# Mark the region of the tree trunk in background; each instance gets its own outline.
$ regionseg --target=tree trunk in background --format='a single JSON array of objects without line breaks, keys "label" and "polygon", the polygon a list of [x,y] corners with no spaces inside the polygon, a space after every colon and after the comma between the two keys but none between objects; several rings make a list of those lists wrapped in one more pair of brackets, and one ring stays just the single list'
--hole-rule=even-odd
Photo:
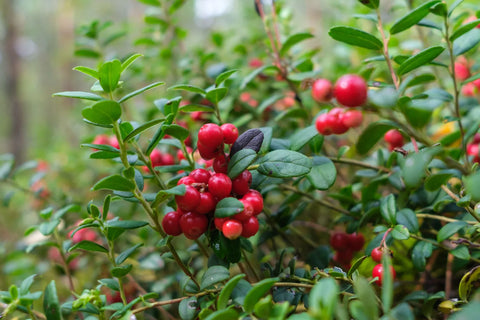
[{"label": "tree trunk in background", "polygon": [[18,35],[18,31],[16,15],[14,5],[14,0],[4,0],[2,4],[3,20],[5,27],[4,51],[3,55],[5,68],[4,71],[6,76],[4,89],[7,107],[10,112],[11,127],[9,140],[10,144],[10,152],[15,155],[18,162],[23,162],[25,154],[25,131],[23,106],[20,97],[20,81],[21,63],[20,58],[16,51],[15,45]]}]

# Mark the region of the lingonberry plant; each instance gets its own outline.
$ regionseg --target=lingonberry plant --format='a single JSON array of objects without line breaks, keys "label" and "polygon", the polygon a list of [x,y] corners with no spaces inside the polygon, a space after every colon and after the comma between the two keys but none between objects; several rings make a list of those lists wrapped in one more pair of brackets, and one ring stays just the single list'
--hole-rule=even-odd
[{"label": "lingonberry plant", "polygon": [[[74,172],[86,180],[79,200],[74,191],[55,188],[48,166],[30,162],[19,166],[8,154],[1,159],[0,179],[11,191],[4,198],[7,205],[14,191],[27,193],[37,221],[26,231],[25,254],[51,259],[52,269],[38,268],[35,275],[25,274],[23,282],[7,284],[0,296],[3,317],[15,317],[22,313],[33,319],[303,319],[437,319],[452,315],[452,319],[475,319],[480,311],[476,289],[480,276],[479,225],[480,221],[479,124],[480,103],[476,55],[480,41],[480,20],[473,16],[476,7],[462,1],[423,1],[393,2],[374,0],[357,0],[355,20],[330,27],[328,34],[294,33],[289,8],[281,1],[253,1],[263,36],[229,46],[219,32],[212,35],[214,47],[182,52],[184,31],[174,19],[185,1],[141,0],[149,9],[144,21],[153,26],[136,42],[145,46],[143,53],[96,61],[74,69],[89,78],[92,92],[64,91],[54,95],[83,100],[78,115],[93,132],[82,144],[84,154],[89,154],[89,164]],[[338,47],[351,54],[331,58],[335,63],[328,65],[319,51],[303,45],[305,40],[318,45],[329,36],[338,42]],[[98,38],[103,29],[93,22],[83,36]],[[166,81],[169,89],[157,91]],[[139,88],[134,83],[147,83],[157,81]]]}]

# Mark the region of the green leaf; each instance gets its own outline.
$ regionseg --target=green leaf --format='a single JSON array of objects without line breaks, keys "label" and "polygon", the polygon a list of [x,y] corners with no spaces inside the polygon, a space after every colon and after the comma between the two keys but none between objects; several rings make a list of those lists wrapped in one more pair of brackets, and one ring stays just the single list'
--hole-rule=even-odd
[{"label": "green leaf", "polygon": [[396,204],[395,199],[393,194],[389,194],[388,196],[384,197],[381,198],[380,203],[380,211],[383,217],[388,223],[392,225],[396,223]]},{"label": "green leaf", "polygon": [[480,43],[480,29],[476,28],[475,28],[456,39],[453,44],[453,54],[456,56],[463,54],[472,49]]},{"label": "green leaf", "polygon": [[469,176],[465,176],[461,177],[463,178],[464,185],[468,195],[470,195],[473,201],[480,201],[480,171],[477,171]]},{"label": "green leaf", "polygon": [[288,150],[276,150],[266,154],[261,160],[260,164],[257,171],[267,176],[281,178],[285,178],[302,176],[308,174],[312,167],[312,160],[300,153]]},{"label": "green leaf", "polygon": [[329,35],[334,39],[341,42],[360,47],[368,49],[379,50],[383,48],[383,45],[381,40],[371,34],[355,28],[344,26],[339,26],[337,27],[332,27],[329,31]]},{"label": "green leaf", "polygon": [[197,104],[187,104],[189,105],[185,105],[179,108],[179,111],[186,112],[193,112],[197,111],[210,112],[214,112],[214,108],[210,106],[203,105]]},{"label": "green leaf", "polygon": [[314,187],[319,190],[327,190],[335,183],[337,174],[336,168],[332,161],[325,157],[319,157],[315,156],[313,159],[313,165],[311,171],[308,173],[307,178]]},{"label": "green leaf", "polygon": [[397,71],[398,75],[403,75],[428,63],[432,61],[442,53],[446,49],[442,46],[433,46],[420,51],[420,52],[404,61],[399,67]]},{"label": "green leaf", "polygon": [[110,270],[112,275],[113,276],[119,278],[126,276],[131,270],[132,270],[133,266],[132,264],[128,264],[126,265],[114,267]]},{"label": "green leaf", "polygon": [[249,165],[253,163],[253,162],[257,156],[255,150],[247,148],[248,149],[242,149],[234,154],[230,160],[228,164],[228,176],[232,179],[236,178],[239,175],[246,169],[247,169]]},{"label": "green leaf", "polygon": [[128,134],[124,139],[124,142],[126,142],[150,128],[154,126],[164,122],[165,120],[165,118],[160,118],[162,119],[155,119],[147,122],[141,125]]},{"label": "green leaf", "polygon": [[475,283],[477,283],[480,278],[480,266],[476,266],[465,274],[462,278],[459,285],[459,295],[460,299],[467,302],[472,291],[475,287]]},{"label": "green leaf", "polygon": [[382,284],[382,290],[381,294],[383,310],[386,315],[389,312],[393,301],[393,276],[390,270],[392,266],[390,255],[384,254],[382,257],[382,262],[384,273],[383,271]]},{"label": "green leaf", "polygon": [[110,125],[115,122],[121,117],[122,111],[120,104],[114,101],[110,100],[103,100],[98,102],[91,106],[87,107],[82,110],[82,116],[86,119],[91,122],[96,123],[103,125]]},{"label": "green leaf", "polygon": [[437,242],[441,242],[449,238],[456,233],[468,225],[466,222],[462,221],[456,221],[447,224],[442,227],[439,231],[437,235]]},{"label": "green leaf", "polygon": [[181,141],[183,141],[188,138],[189,134],[190,134],[189,130],[179,125],[175,124],[171,124],[169,125],[165,125],[164,128],[164,133],[170,135],[175,138]]},{"label": "green leaf", "polygon": [[237,311],[234,310],[236,309],[222,309],[224,310],[219,310],[212,313],[207,317],[203,320],[235,320],[239,319],[239,315]]},{"label": "green leaf", "polygon": [[238,199],[232,197],[228,197],[221,200],[217,203],[214,215],[215,217],[220,218],[229,217],[239,213],[243,211],[244,209],[243,203],[238,200]]},{"label": "green leaf", "polygon": [[32,274],[34,275],[31,275],[22,281],[22,282],[19,289],[19,293],[22,297],[23,296],[28,294],[30,289],[33,284],[36,274]]},{"label": "green leaf", "polygon": [[115,259],[116,264],[119,265],[121,264],[140,247],[143,246],[143,243],[141,243],[127,249],[118,255]]},{"label": "green leaf", "polygon": [[432,253],[433,247],[431,243],[424,241],[418,241],[413,248],[412,253],[412,261],[414,266],[417,270],[422,271],[425,269],[426,263],[426,258],[430,257]]},{"label": "green leaf", "polygon": [[206,95],[206,91],[198,87],[192,85],[188,85],[176,85],[168,88],[168,90],[181,90],[199,94],[204,95]]},{"label": "green leaf", "polygon": [[65,92],[60,92],[53,94],[53,96],[64,97],[80,99],[95,101],[103,100],[104,99],[100,96],[92,93],[79,91],[63,91]]},{"label": "green leaf", "polygon": [[358,269],[365,259],[369,257],[367,256],[362,256],[362,257],[356,260],[355,261],[350,268],[347,274],[347,276],[349,279],[353,279],[354,272]]},{"label": "green leaf", "polygon": [[361,155],[364,155],[369,152],[372,147],[382,138],[387,131],[394,128],[398,128],[398,125],[394,122],[385,120],[381,120],[370,124],[361,134],[356,145],[358,153]]},{"label": "green leaf", "polygon": [[470,260],[471,256],[469,252],[469,248],[464,245],[459,245],[454,249],[450,251],[451,254],[457,258],[463,260]]},{"label": "green leaf", "polygon": [[156,207],[167,200],[168,199],[173,195],[184,195],[186,191],[186,186],[182,184],[169,189],[159,191],[156,196],[155,199],[152,204],[152,207]]},{"label": "green leaf", "polygon": [[453,33],[450,37],[450,41],[453,41],[461,36],[466,33],[473,29],[478,25],[480,24],[480,19],[476,19],[476,20],[470,22],[462,25],[456,30]]},{"label": "green leaf", "polygon": [[255,305],[273,286],[279,279],[277,278],[269,278],[262,280],[254,285],[248,292],[245,297],[243,305],[244,310],[248,313],[252,313],[254,309]]},{"label": "green leaf", "polygon": [[119,60],[115,59],[115,60],[105,62],[100,66],[99,71],[99,81],[102,88],[106,93],[110,93],[116,89],[119,81],[122,70],[122,66]]},{"label": "green leaf", "polygon": [[219,87],[221,88],[216,88],[208,90],[206,94],[206,98],[210,101],[216,104],[223,99],[226,95],[228,91],[228,89],[223,87]]},{"label": "green leaf", "polygon": [[278,71],[279,69],[275,66],[269,65],[265,65],[261,67],[256,69],[246,76],[242,82],[240,86],[240,90],[244,90],[248,84],[252,81],[260,74],[265,71],[269,71],[274,70]]},{"label": "green leaf", "polygon": [[323,278],[314,285],[310,292],[309,297],[309,312],[311,312],[315,315],[320,318],[327,319],[333,319],[334,317],[338,302],[339,288],[335,280],[331,278]]},{"label": "green leaf", "polygon": [[217,310],[221,310],[226,308],[231,295],[234,289],[238,283],[241,279],[245,278],[246,274],[239,274],[234,277],[228,281],[222,289],[218,297],[217,304]]},{"label": "green leaf", "polygon": [[120,151],[116,148],[109,145],[95,144],[82,144],[81,147],[91,148],[95,149],[112,153],[115,153],[118,158]]},{"label": "green leaf", "polygon": [[307,144],[314,138],[319,135],[318,131],[314,125],[312,125],[296,132],[293,136],[290,137],[290,150],[294,151],[298,151],[304,147]]},{"label": "green leaf", "polygon": [[403,31],[408,29],[416,24],[421,21],[424,17],[428,15],[430,11],[429,9],[433,6],[441,2],[440,0],[433,0],[435,1],[430,1],[414,9],[396,21],[390,29],[390,34],[395,34]]},{"label": "green leaf", "polygon": [[454,11],[464,0],[456,0],[450,7],[448,13],[449,18]]},{"label": "green leaf", "polygon": [[192,297],[185,299],[180,302],[178,312],[182,320],[192,320],[194,319],[197,312],[197,298],[195,297]]},{"label": "green leaf", "polygon": [[50,221],[41,223],[39,226],[38,230],[45,236],[49,236],[50,235],[55,231],[56,227],[60,224],[61,220],[59,219],[55,219]]},{"label": "green leaf", "polygon": [[441,188],[441,186],[447,183],[448,181],[453,175],[452,173],[440,173],[438,174],[434,174],[427,177],[425,181],[425,189],[428,191],[435,191]]},{"label": "green leaf", "polygon": [[67,250],[70,252],[74,250],[79,249],[80,249],[88,251],[97,252],[108,253],[108,250],[104,247],[94,242],[86,240],[84,240],[74,245]]},{"label": "green leaf", "polygon": [[[141,54],[134,54],[127,58],[121,65],[121,71],[122,73],[135,61],[139,58],[144,56]],[[140,1],[142,0],[138,0]]]},{"label": "green leaf", "polygon": [[352,303],[356,301],[351,302],[349,306],[351,312],[354,319],[363,319],[367,320],[379,318],[378,313],[379,313],[377,304],[376,300],[377,298],[375,292],[367,280],[362,277],[358,277],[353,280],[353,287],[355,294],[358,299],[356,304]]},{"label": "green leaf", "polygon": [[98,80],[99,79],[99,75],[98,71],[87,67],[82,66],[78,66],[73,68],[73,70],[75,70],[87,75],[94,78]]},{"label": "green leaf", "polygon": [[404,208],[397,212],[396,216],[396,220],[398,224],[400,224],[404,226],[408,229],[409,232],[414,233],[418,232],[419,228],[419,225],[417,217],[415,213],[415,212],[408,208]]},{"label": "green leaf", "polygon": [[284,56],[290,49],[291,48],[297,44],[307,39],[313,38],[314,36],[310,33],[298,33],[290,36],[283,44],[280,50],[280,56]]},{"label": "green leaf", "polygon": [[104,278],[106,279],[102,279],[98,280],[99,283],[115,291],[120,291],[120,287],[118,282],[116,279]]},{"label": "green leaf", "polygon": [[216,284],[226,280],[230,277],[230,274],[228,269],[222,266],[212,266],[207,269],[202,278],[200,285],[200,290],[204,290]]},{"label": "green leaf", "polygon": [[82,49],[77,49],[74,51],[74,55],[78,57],[91,58],[96,59],[101,57],[101,55],[99,51],[88,48],[80,48]]},{"label": "green leaf", "polygon": [[406,240],[410,238],[410,234],[409,231],[404,225],[398,224],[393,228],[392,233],[391,232],[393,238],[397,240]]},{"label": "green leaf", "polygon": [[107,227],[115,228],[128,229],[136,229],[148,225],[148,222],[144,221],[130,220],[108,220],[106,224]]},{"label": "green leaf", "polygon": [[45,315],[48,320],[60,320],[62,319],[59,302],[54,279],[47,286],[44,293],[43,307]]},{"label": "green leaf", "polygon": [[360,3],[372,9],[377,9],[379,6],[379,0],[359,0]]},{"label": "green leaf", "polygon": [[441,151],[441,147],[434,147],[430,148],[426,148],[417,153],[412,153],[408,155],[403,163],[401,163],[402,173],[402,177],[407,187],[410,188],[418,186],[426,175],[426,170],[434,155],[440,151]]},{"label": "green leaf", "polygon": [[119,100],[117,101],[120,103],[124,102],[135,96],[136,96],[146,91],[151,89],[165,84],[165,82],[156,82],[142,88],[132,92],[126,95]]},{"label": "green leaf", "polygon": [[95,191],[103,189],[109,190],[126,191],[133,191],[135,188],[135,184],[131,181],[118,174],[116,174],[104,178],[97,182],[91,189]]},{"label": "green leaf", "polygon": [[218,87],[232,75],[240,70],[238,69],[233,69],[224,72],[217,76],[215,82],[215,86]]}]

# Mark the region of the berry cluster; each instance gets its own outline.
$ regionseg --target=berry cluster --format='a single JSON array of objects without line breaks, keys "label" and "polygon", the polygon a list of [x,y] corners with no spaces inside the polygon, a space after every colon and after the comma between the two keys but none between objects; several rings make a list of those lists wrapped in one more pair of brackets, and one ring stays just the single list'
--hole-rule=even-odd
[{"label": "berry cluster", "polygon": [[[471,74],[470,67],[471,63],[467,59],[463,57],[459,57],[454,64],[454,73],[456,78],[460,81],[464,81],[473,75]],[[471,82],[464,84],[462,88],[462,94],[465,96],[473,97],[477,95],[480,91],[480,78]]]},{"label": "berry cluster", "polygon": [[119,144],[117,138],[114,136],[109,136],[104,134],[100,134],[96,136],[92,142],[92,144],[107,145],[111,146],[117,149],[121,148],[119,146]]},{"label": "berry cluster", "polygon": [[313,83],[311,92],[314,100],[318,102],[329,102],[334,96],[338,103],[346,107],[357,107],[362,105],[366,102],[368,93],[368,88],[364,79],[358,75],[348,74],[339,78],[333,87],[328,79],[318,79]]},{"label": "berry cluster", "polygon": [[[200,128],[197,145],[201,156],[205,160],[213,160],[213,171],[200,168],[194,170],[187,176],[182,177],[177,184],[182,184],[186,186],[186,191],[184,195],[177,195],[175,199],[178,210],[167,213],[162,222],[162,226],[167,234],[175,236],[183,234],[190,239],[196,239],[206,232],[213,225],[229,239],[235,239],[241,236],[248,238],[256,234],[259,228],[259,224],[256,217],[263,209],[263,198],[259,192],[250,188],[253,176],[247,169],[233,179],[226,175],[229,161],[228,157],[224,152],[224,144],[232,145],[238,139],[238,129],[232,124],[227,123],[221,126],[209,123]],[[225,218],[214,217],[214,212],[218,201],[228,197],[235,197],[243,204],[244,210],[231,217]]]},{"label": "berry cluster", "polygon": [[467,144],[467,151],[466,149],[467,155],[468,155],[473,157],[472,161],[476,163],[480,163],[480,157],[479,153],[480,145],[480,134],[476,133],[474,137],[472,143]]},{"label": "berry cluster", "polygon": [[357,127],[361,125],[363,118],[361,111],[355,110],[347,110],[343,108],[336,107],[332,109],[328,112],[322,114],[318,116],[315,123],[317,129],[320,134],[325,135],[338,134],[342,134],[346,132],[351,128]]},{"label": "berry cluster", "polygon": [[403,136],[399,131],[395,129],[391,129],[385,133],[384,138],[385,142],[387,142],[389,150],[392,151],[396,148],[401,148],[404,144],[404,140]]},{"label": "berry cluster", "polygon": [[[151,163],[153,168],[160,166],[174,165],[175,161],[173,155],[163,152],[158,149],[155,149],[151,152],[150,157]],[[148,166],[144,166],[143,169],[145,172],[149,172]]]},{"label": "berry cluster", "polygon": [[[383,247],[377,247],[373,249],[371,253],[371,257],[374,261],[378,263],[373,269],[372,274],[373,278],[377,277],[378,279],[374,282],[381,287],[383,278],[384,270],[383,266],[381,263],[382,257],[384,253],[384,251]],[[390,272],[392,276],[394,280],[396,276],[396,272],[393,266],[390,266]]]},{"label": "berry cluster", "polygon": [[365,241],[364,236],[359,233],[348,234],[343,232],[336,232],[330,235],[330,245],[336,252],[333,258],[336,262],[340,263],[345,269],[349,269],[351,267],[349,265],[353,257],[354,253],[359,251],[363,248]]}]

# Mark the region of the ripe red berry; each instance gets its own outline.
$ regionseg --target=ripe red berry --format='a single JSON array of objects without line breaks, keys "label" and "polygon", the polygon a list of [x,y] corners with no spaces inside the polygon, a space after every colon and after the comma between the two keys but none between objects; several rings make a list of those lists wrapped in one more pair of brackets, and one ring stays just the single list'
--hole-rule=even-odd
[{"label": "ripe red berry", "polygon": [[180,221],[180,226],[182,231],[188,239],[194,240],[201,236],[201,235],[207,231],[208,225],[208,220],[207,216],[191,212],[188,212],[181,216]]},{"label": "ripe red berry", "polygon": [[333,260],[341,264],[346,264],[350,263],[353,258],[353,251],[349,248],[347,249],[343,249],[336,252],[333,258]]},{"label": "ripe red berry", "polygon": [[[378,278],[375,282],[377,285],[381,286],[382,284],[384,271],[383,266],[382,264],[378,264],[373,268],[372,275],[373,278],[378,277]],[[395,270],[393,266],[390,266],[390,272],[392,276],[393,280],[394,279],[396,278],[396,274]]]},{"label": "ripe red berry", "polygon": [[371,253],[371,257],[375,262],[380,263],[382,259],[383,254],[383,250],[382,247],[377,247],[373,249]]},{"label": "ripe red berry", "polygon": [[214,218],[214,224],[216,228],[220,231],[222,231],[222,228],[225,221],[229,219],[227,218]]},{"label": "ripe red berry", "polygon": [[254,214],[254,210],[252,205],[249,199],[242,199],[238,200],[243,204],[244,208],[241,213],[236,214],[233,216],[234,218],[243,222],[249,220]]},{"label": "ripe red berry", "polygon": [[458,80],[463,81],[470,77],[470,72],[469,67],[459,62],[455,62],[454,66],[454,70],[455,76]]},{"label": "ripe red berry", "polygon": [[318,79],[313,83],[311,93],[314,100],[318,102],[325,102],[330,101],[333,95],[333,86],[331,82],[329,80],[321,78],[322,79]]},{"label": "ripe red berry", "polygon": [[334,95],[338,103],[348,107],[355,107],[363,105],[367,99],[368,90],[367,85],[364,79],[357,75],[352,74],[348,74],[339,78],[336,83],[334,89]]},{"label": "ripe red berry", "polygon": [[[71,236],[73,244],[74,243],[78,243],[82,241],[87,241],[96,242],[97,238],[97,233],[92,229],[86,228],[84,228],[79,230],[72,236]],[[74,232],[73,231],[69,233],[71,234],[70,235]]]},{"label": "ripe red berry", "polygon": [[214,196],[218,198],[218,199],[222,199],[229,196],[231,192],[232,188],[232,182],[230,178],[225,174],[221,173],[214,173],[209,180],[208,185],[209,190],[212,194]]},{"label": "ripe red berry", "polygon": [[176,164],[175,163],[174,156],[168,153],[163,153],[161,157],[161,165],[167,166]]},{"label": "ripe red berry", "polygon": [[392,130],[387,131],[384,136],[384,140],[389,144],[389,149],[392,150],[398,147],[398,148],[403,146],[404,142],[403,140],[403,136],[399,131],[395,129],[390,129]]},{"label": "ripe red berry", "polygon": [[177,181],[177,185],[185,184],[186,185],[191,185],[196,182],[192,177],[188,176],[183,176],[185,177],[180,178],[178,182]]},{"label": "ripe red berry", "polygon": [[251,189],[241,198],[249,201],[253,208],[253,215],[255,216],[259,214],[263,211],[263,198],[261,194],[257,190]]},{"label": "ripe red berry", "polygon": [[116,136],[111,136],[109,140],[109,144],[113,147],[117,149],[120,149],[119,143]]},{"label": "ripe red berry", "polygon": [[255,217],[250,217],[248,220],[243,222],[243,230],[241,234],[242,237],[248,238],[255,235],[258,232],[259,228],[259,223],[257,218]]},{"label": "ripe red berry", "polygon": [[211,173],[207,170],[200,168],[196,168],[198,169],[194,169],[188,176],[194,179],[196,183],[202,183],[207,184],[211,176]]},{"label": "ripe red berry", "polygon": [[187,212],[193,210],[197,207],[200,202],[200,194],[198,190],[193,187],[189,185],[186,185],[186,193],[183,195],[177,195],[175,196],[175,200],[179,208]]},{"label": "ripe red berry", "polygon": [[477,87],[472,83],[474,82],[470,82],[468,83],[467,83],[463,86],[461,91],[463,95],[468,97],[475,96],[478,91]]},{"label": "ripe red berry", "polygon": [[198,133],[198,142],[204,146],[210,149],[215,149],[222,145],[224,141],[223,133],[221,129],[217,124],[211,123],[207,123],[201,127]]},{"label": "ripe red berry", "polygon": [[153,167],[161,166],[162,164],[162,155],[161,151],[157,149],[153,149],[150,155],[150,159]]},{"label": "ripe red berry", "polygon": [[238,130],[236,126],[230,123],[228,123],[221,125],[221,127],[220,127],[222,131],[224,139],[224,143],[229,144],[233,144],[237,139],[239,134]]},{"label": "ripe red berry", "polygon": [[354,251],[360,251],[363,247],[365,243],[365,241],[364,236],[360,233],[352,233],[354,234],[349,234],[348,237],[349,248]]},{"label": "ripe red berry", "polygon": [[249,190],[252,182],[252,175],[250,171],[248,170],[244,170],[241,174],[232,180],[232,192],[238,195],[242,196],[246,194]]},{"label": "ripe red berry", "polygon": [[92,142],[92,144],[110,145],[110,140],[109,136],[104,134],[99,134],[101,135],[97,135]]},{"label": "ripe red berry", "polygon": [[361,111],[357,110],[348,110],[342,115],[341,116],[341,120],[346,127],[351,128],[357,127],[361,125],[363,121],[363,115]]},{"label": "ripe red berry", "polygon": [[330,237],[330,244],[334,250],[343,250],[348,248],[349,246],[348,236],[346,233],[340,232],[334,232]]},{"label": "ripe red berry", "polygon": [[164,217],[162,221],[162,226],[164,230],[168,235],[177,236],[181,234],[182,232],[180,225],[180,219],[183,214],[182,212],[174,211],[167,213]]},{"label": "ripe red berry", "polygon": [[210,192],[202,192],[204,193],[200,193],[200,201],[198,205],[195,209],[195,212],[201,214],[206,214],[213,211],[215,209],[216,203],[216,202],[213,196]]},{"label": "ripe red berry", "polygon": [[333,133],[334,119],[332,116],[327,113],[323,113],[318,116],[315,121],[316,128],[319,133],[325,136],[330,135]]},{"label": "ripe red berry", "polygon": [[228,171],[228,161],[225,155],[224,154],[220,154],[216,156],[213,162],[213,168],[216,173],[222,173],[226,174]]},{"label": "ripe red berry", "polygon": [[243,226],[241,222],[237,220],[233,219],[228,219],[223,223],[222,230],[223,235],[227,238],[231,240],[237,239],[241,235],[243,230]]},{"label": "ripe red berry", "polygon": [[199,141],[198,140],[197,146],[198,152],[199,150],[200,155],[203,159],[208,160],[215,158],[221,151],[223,147],[219,146],[212,148],[213,147],[208,147],[204,145]]}]

